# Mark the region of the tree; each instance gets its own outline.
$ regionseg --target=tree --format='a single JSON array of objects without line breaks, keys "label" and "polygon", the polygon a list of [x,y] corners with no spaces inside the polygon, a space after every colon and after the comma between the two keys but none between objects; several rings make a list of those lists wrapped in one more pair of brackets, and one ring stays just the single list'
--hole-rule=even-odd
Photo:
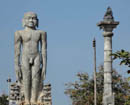
[{"label": "tree", "polygon": [[[75,83],[71,83],[71,82],[66,84],[65,94],[69,96],[71,98],[72,102],[73,105],[94,105],[94,82],[93,78],[89,78],[89,75],[86,73],[79,73],[77,74],[78,80],[78,81],[73,82]],[[129,90],[130,92],[129,86],[130,88],[130,83],[128,82],[126,78],[124,78],[119,74],[118,73],[116,70],[113,70],[112,77],[113,75],[113,90],[115,94],[115,105],[124,105],[125,103],[129,103],[130,99]],[[97,105],[101,105],[102,103],[103,87],[103,79],[104,81],[103,72],[103,66],[101,66],[100,65],[99,70],[97,73]]]},{"label": "tree", "polygon": [[[113,60],[118,59],[122,60],[120,61],[120,65],[122,65],[122,64],[127,66],[130,67],[130,52],[123,50],[119,51],[118,51],[110,55],[114,56],[113,57]],[[130,73],[130,70],[128,70],[128,73]]]},{"label": "tree", "polygon": [[0,96],[0,105],[8,105],[8,103],[9,103],[7,99],[9,97],[7,95],[3,94]]}]

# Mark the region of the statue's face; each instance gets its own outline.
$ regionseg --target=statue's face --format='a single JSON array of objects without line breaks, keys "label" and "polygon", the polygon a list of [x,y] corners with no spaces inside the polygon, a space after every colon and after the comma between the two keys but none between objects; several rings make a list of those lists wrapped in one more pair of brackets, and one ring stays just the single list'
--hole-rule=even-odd
[{"label": "statue's face", "polygon": [[38,26],[38,22],[37,15],[35,13],[29,12],[30,13],[26,13],[24,16],[23,21],[24,27],[36,28],[34,27]]}]

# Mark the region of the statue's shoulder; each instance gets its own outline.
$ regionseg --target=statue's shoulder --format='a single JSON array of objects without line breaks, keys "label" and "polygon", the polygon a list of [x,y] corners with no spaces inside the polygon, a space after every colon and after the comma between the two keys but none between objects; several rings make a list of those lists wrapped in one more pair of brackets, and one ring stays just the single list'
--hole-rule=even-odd
[{"label": "statue's shoulder", "polygon": [[38,32],[42,34],[46,34],[46,32],[42,30],[37,30]]},{"label": "statue's shoulder", "polygon": [[23,30],[18,30],[15,32],[15,36],[21,36],[21,34],[25,31]]},{"label": "statue's shoulder", "polygon": [[23,30],[20,30],[16,31],[14,35],[15,39],[16,42],[20,40],[21,40],[22,36],[21,31]]},{"label": "statue's shoulder", "polygon": [[40,36],[46,37],[47,36],[47,32],[46,32],[42,30],[36,30],[42,35]]}]

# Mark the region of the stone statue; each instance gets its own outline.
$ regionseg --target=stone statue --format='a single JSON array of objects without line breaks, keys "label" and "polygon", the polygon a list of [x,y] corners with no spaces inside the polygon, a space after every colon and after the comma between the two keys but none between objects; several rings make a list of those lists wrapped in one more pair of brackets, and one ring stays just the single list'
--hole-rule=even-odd
[{"label": "stone statue", "polygon": [[45,79],[47,62],[47,33],[43,31],[35,29],[38,27],[38,21],[37,14],[32,12],[28,12],[24,14],[23,23],[23,25],[24,29],[15,32],[15,65],[16,77],[19,83],[23,89],[24,100],[24,104],[21,105],[39,105],[38,103],[38,99],[43,88],[43,80]]}]

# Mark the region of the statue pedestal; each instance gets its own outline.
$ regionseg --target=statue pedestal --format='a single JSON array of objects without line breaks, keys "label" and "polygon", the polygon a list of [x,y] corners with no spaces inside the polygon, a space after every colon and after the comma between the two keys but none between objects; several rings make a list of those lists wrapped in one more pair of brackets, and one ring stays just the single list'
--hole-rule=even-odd
[{"label": "statue pedestal", "polygon": [[9,105],[18,105],[16,101],[10,100],[9,101]]},{"label": "statue pedestal", "polygon": [[12,83],[10,86],[10,96],[8,97],[10,97],[9,101],[9,105],[52,105],[51,89],[51,84],[45,84],[41,93],[39,96],[37,104],[25,104],[24,97],[21,93],[21,86],[20,86],[16,83]]}]

